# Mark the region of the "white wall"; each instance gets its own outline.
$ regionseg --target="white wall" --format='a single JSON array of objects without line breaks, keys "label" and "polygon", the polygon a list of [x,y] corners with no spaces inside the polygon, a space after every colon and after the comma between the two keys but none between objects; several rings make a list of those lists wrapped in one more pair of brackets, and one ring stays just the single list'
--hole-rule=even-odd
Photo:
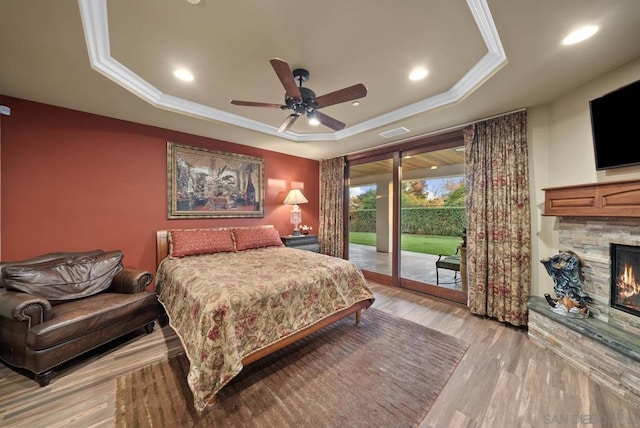
[{"label": "white wall", "polygon": [[[528,132],[531,185],[532,237],[532,295],[542,296],[546,292],[553,294],[553,283],[539,260],[555,254],[559,251],[559,242],[556,217],[542,217],[544,205],[544,188],[580,184],[640,178],[640,166],[628,167],[605,171],[596,171],[590,122],[589,101],[615,89],[640,79],[640,59],[633,62],[587,84],[545,105],[528,108]],[[629,141],[629,150],[637,150],[640,141]],[[640,112],[639,106],[630,106],[633,108]]]}]

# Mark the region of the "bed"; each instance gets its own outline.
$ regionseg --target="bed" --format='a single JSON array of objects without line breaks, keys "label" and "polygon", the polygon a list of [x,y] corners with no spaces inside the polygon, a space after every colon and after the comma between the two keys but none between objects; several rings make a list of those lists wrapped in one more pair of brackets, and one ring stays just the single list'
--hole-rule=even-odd
[{"label": "bed", "polygon": [[247,365],[349,315],[355,314],[356,325],[360,320],[361,311],[373,303],[374,297],[358,267],[351,262],[335,257],[283,246],[276,229],[271,226],[258,227],[162,230],[157,232],[157,259],[156,290],[169,318],[169,323],[181,340],[190,364],[187,380],[194,397],[195,408],[200,412],[215,402],[216,394]]}]

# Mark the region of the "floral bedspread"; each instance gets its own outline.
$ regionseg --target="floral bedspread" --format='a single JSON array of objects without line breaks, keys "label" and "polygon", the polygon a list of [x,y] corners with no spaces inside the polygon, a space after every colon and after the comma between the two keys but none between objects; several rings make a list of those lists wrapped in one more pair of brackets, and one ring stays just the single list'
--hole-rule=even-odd
[{"label": "floral bedspread", "polygon": [[179,258],[165,258],[159,266],[156,278],[156,291],[169,316],[171,326],[180,337],[190,362],[188,382],[193,393],[196,410],[203,410],[218,391],[242,370],[241,360],[246,356],[360,301],[374,299],[373,293],[367,286],[361,271],[352,263],[343,259],[287,247],[270,247],[230,253],[220,253]]}]

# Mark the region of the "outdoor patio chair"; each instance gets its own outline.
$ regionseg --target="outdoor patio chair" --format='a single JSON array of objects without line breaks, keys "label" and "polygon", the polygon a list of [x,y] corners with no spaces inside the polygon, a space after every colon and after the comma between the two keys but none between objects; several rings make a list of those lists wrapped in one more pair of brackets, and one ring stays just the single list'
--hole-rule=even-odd
[{"label": "outdoor patio chair", "polygon": [[440,254],[436,262],[435,261],[436,269],[436,285],[440,285],[439,276],[439,269],[444,269],[454,271],[453,285],[459,281],[458,272],[460,272],[460,267],[461,257],[459,254],[459,247],[454,255],[450,255]]}]

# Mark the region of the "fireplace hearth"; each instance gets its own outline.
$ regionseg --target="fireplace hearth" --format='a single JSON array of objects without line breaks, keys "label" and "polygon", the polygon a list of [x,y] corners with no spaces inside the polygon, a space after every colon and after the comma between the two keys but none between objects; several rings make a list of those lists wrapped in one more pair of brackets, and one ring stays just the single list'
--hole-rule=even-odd
[{"label": "fireplace hearth", "polygon": [[614,308],[636,316],[640,317],[640,246],[634,246],[610,243],[611,267],[611,272],[610,279],[611,285],[610,302],[610,306]]}]

